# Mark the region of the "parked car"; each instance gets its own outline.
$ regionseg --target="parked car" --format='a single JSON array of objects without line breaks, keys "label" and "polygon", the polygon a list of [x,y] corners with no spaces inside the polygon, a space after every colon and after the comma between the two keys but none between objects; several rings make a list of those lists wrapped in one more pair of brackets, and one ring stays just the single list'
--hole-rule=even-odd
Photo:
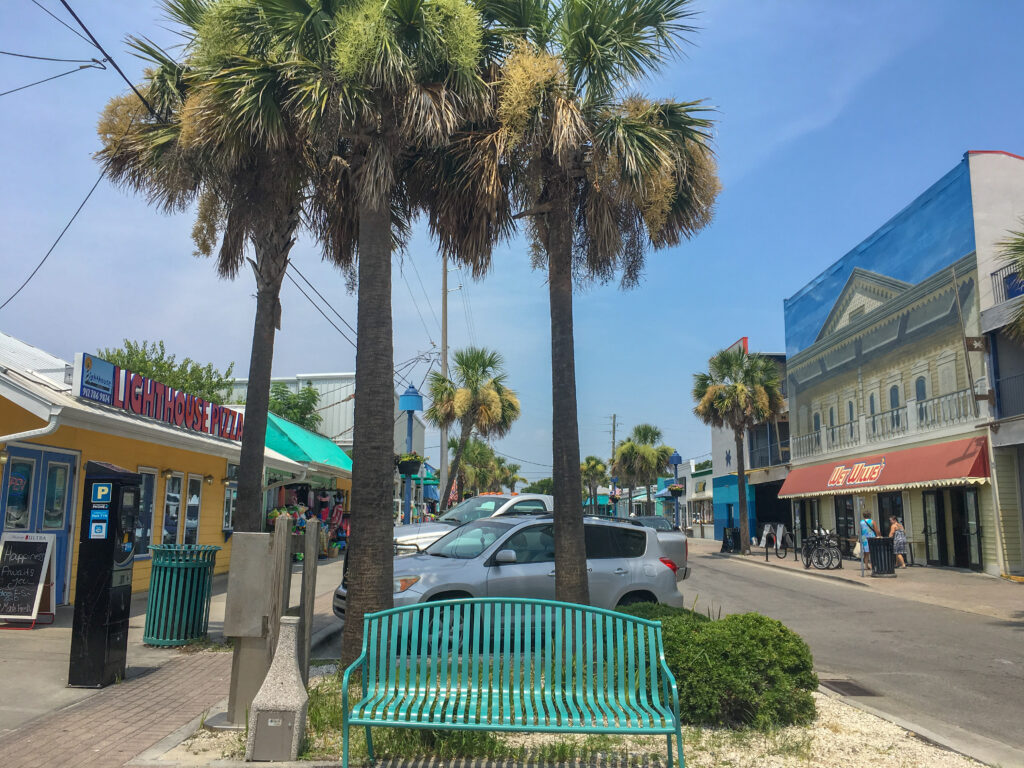
[{"label": "parked car", "polygon": [[394,541],[398,551],[422,550],[458,526],[485,517],[508,515],[523,515],[548,514],[553,511],[553,496],[538,494],[483,494],[469,498],[447,511],[435,521],[421,524],[394,526]]},{"label": "parked car", "polygon": [[637,516],[632,519],[646,526],[654,529],[658,531],[676,531],[678,530],[666,517],[659,515],[653,515],[649,516]]},{"label": "parked car", "polygon": [[[427,547],[423,552],[394,557],[394,602],[397,606],[442,599],[481,597],[519,597],[555,599],[553,518],[549,516],[510,516],[484,517],[459,526]],[[660,534],[650,528],[625,520],[591,517],[584,520],[591,604],[608,609],[638,602],[659,602],[683,608],[682,582],[688,575],[686,539],[677,534]],[[334,596],[333,607],[336,616],[344,619],[348,576],[344,577]]]}]

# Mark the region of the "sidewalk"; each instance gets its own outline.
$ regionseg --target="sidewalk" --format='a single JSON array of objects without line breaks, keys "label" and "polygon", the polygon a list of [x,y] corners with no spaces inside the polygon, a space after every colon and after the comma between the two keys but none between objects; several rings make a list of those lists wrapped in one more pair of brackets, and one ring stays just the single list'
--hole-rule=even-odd
[{"label": "sidewalk", "polygon": [[873,578],[867,568],[862,578],[859,563],[854,560],[844,560],[842,569],[830,570],[805,569],[790,549],[786,559],[779,559],[771,549],[766,563],[764,549],[753,548],[749,556],[720,554],[721,542],[704,539],[689,539],[691,557],[719,555],[732,561],[849,583],[874,590],[878,593],[1011,621],[1024,621],[1024,585],[1010,582],[993,576],[961,570],[932,567],[912,567],[896,569],[896,578]]},{"label": "sidewalk", "polygon": [[[176,648],[151,648],[142,643],[147,595],[143,593],[133,596],[125,682],[98,690],[66,688],[74,607],[59,607],[55,624],[26,631],[0,631],[0,752],[3,768],[24,764],[7,759],[25,752],[33,757],[24,765],[120,765],[227,696],[231,662],[230,652],[183,654]],[[318,568],[313,633],[322,637],[342,626],[331,610],[333,592],[341,578],[342,559],[321,561]],[[214,578],[210,620],[210,640],[221,641],[227,581],[226,575]],[[293,573],[291,604],[298,605],[301,576]],[[121,759],[121,739],[131,753]],[[107,748],[116,741],[118,750],[108,753]],[[54,750],[67,751],[59,758]]]}]

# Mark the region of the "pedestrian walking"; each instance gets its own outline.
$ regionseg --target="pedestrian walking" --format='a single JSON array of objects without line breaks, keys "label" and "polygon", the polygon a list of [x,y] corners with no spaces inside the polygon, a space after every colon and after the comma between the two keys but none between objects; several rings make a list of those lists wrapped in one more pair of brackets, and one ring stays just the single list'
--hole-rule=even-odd
[{"label": "pedestrian walking", "polygon": [[905,529],[902,523],[893,514],[890,518],[890,534],[893,539],[893,548],[897,563],[897,567],[906,568],[905,556],[907,552],[907,541]]},{"label": "pedestrian walking", "polygon": [[860,523],[860,540],[861,554],[862,562],[868,569],[872,568],[868,557],[869,549],[869,539],[880,535],[877,525],[871,518],[871,513],[866,510],[862,513],[862,519]]}]

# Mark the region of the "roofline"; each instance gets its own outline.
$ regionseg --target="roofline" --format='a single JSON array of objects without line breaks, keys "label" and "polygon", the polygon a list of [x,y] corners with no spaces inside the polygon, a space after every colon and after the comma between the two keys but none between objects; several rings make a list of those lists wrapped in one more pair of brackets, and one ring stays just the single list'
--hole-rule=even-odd
[{"label": "roofline", "polygon": [[970,150],[964,154],[968,156],[990,154],[996,154],[1003,155],[1020,160],[1024,160],[1024,156],[1019,155],[1003,150]]}]

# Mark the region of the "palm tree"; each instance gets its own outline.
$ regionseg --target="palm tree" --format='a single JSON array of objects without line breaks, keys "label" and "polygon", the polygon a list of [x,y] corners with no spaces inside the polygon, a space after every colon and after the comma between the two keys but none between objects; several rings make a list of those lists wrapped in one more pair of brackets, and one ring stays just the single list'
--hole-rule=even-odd
[{"label": "palm tree", "polygon": [[518,474],[522,469],[521,465],[513,463],[505,463],[502,485],[508,488],[511,493],[515,494],[517,483],[526,481],[526,479]]},{"label": "palm tree", "polygon": [[[304,197],[312,172],[307,160],[314,128],[291,105],[295,87],[287,66],[288,50],[264,47],[255,23],[216,0],[165,0],[162,7],[184,40],[180,61],[145,39],[130,38],[130,45],[149,65],[139,89],[154,110],[148,111],[130,94],[116,97],[107,104],[97,128],[103,145],[96,156],[113,182],[143,194],[165,212],[184,211],[198,201],[193,237],[197,255],[215,256],[219,276],[233,279],[248,260],[256,279],[256,306],[246,398],[246,426],[242,439],[235,530],[261,531],[264,449],[275,333],[281,323],[280,289],[303,214]],[[247,242],[255,258],[244,256]]]},{"label": "palm tree", "polygon": [[636,447],[632,457],[633,476],[646,487],[647,514],[651,514],[652,501],[651,494],[651,486],[657,482],[657,478],[668,466],[668,461],[673,451],[672,447],[661,444],[662,432],[658,427],[648,424],[639,424],[634,427],[630,438]]},{"label": "palm tree", "polygon": [[[1016,282],[1024,286],[1024,230],[1018,231],[1010,230],[1007,237],[997,244],[1000,250],[1000,256],[1006,264],[1014,266]],[[1024,339],[1024,304],[1018,304],[1007,330],[1018,340]],[[1024,218],[1020,224],[1024,227]]]},{"label": "palm tree", "polygon": [[597,505],[597,499],[598,487],[602,484],[608,482],[607,468],[604,462],[598,457],[589,454],[583,461],[580,468],[582,479],[586,486],[591,502],[592,512],[596,515]]},{"label": "palm tree", "polygon": [[507,434],[513,423],[521,415],[517,394],[506,386],[507,375],[503,369],[503,358],[498,352],[476,347],[468,347],[457,351],[453,355],[452,378],[447,378],[438,372],[431,372],[429,387],[431,405],[424,413],[425,419],[433,426],[451,426],[458,423],[460,430],[455,446],[447,485],[442,496],[442,506],[448,498],[464,452],[473,432],[483,437],[501,437]]},{"label": "palm tree", "polygon": [[614,0],[525,0],[516,3],[482,0],[477,4],[491,28],[513,40],[511,51],[504,59],[496,109],[510,163],[514,198],[523,208],[515,217],[527,219],[534,263],[547,270],[552,340],[553,452],[556,594],[560,600],[587,603],[589,598],[584,547],[572,305],[574,280],[609,280],[618,272],[624,288],[638,283],[647,249],[676,245],[708,224],[718,185],[708,141],[710,122],[701,115],[705,108],[695,102],[652,101],[633,94],[634,82],[660,70],[683,34],[688,32],[689,0],[638,0],[627,5]]},{"label": "palm tree", "polygon": [[641,461],[639,457],[639,445],[630,438],[626,438],[617,446],[613,460],[613,470],[628,490],[626,505],[626,517],[629,517],[632,511],[632,503]]},{"label": "palm tree", "polygon": [[744,555],[750,551],[750,535],[747,508],[744,451],[744,437],[747,430],[776,416],[783,407],[778,366],[771,359],[758,355],[749,355],[743,348],[721,350],[709,360],[709,372],[694,374],[693,397],[696,404],[693,412],[704,423],[716,428],[729,428],[733,430],[737,465],[741,548]]}]

